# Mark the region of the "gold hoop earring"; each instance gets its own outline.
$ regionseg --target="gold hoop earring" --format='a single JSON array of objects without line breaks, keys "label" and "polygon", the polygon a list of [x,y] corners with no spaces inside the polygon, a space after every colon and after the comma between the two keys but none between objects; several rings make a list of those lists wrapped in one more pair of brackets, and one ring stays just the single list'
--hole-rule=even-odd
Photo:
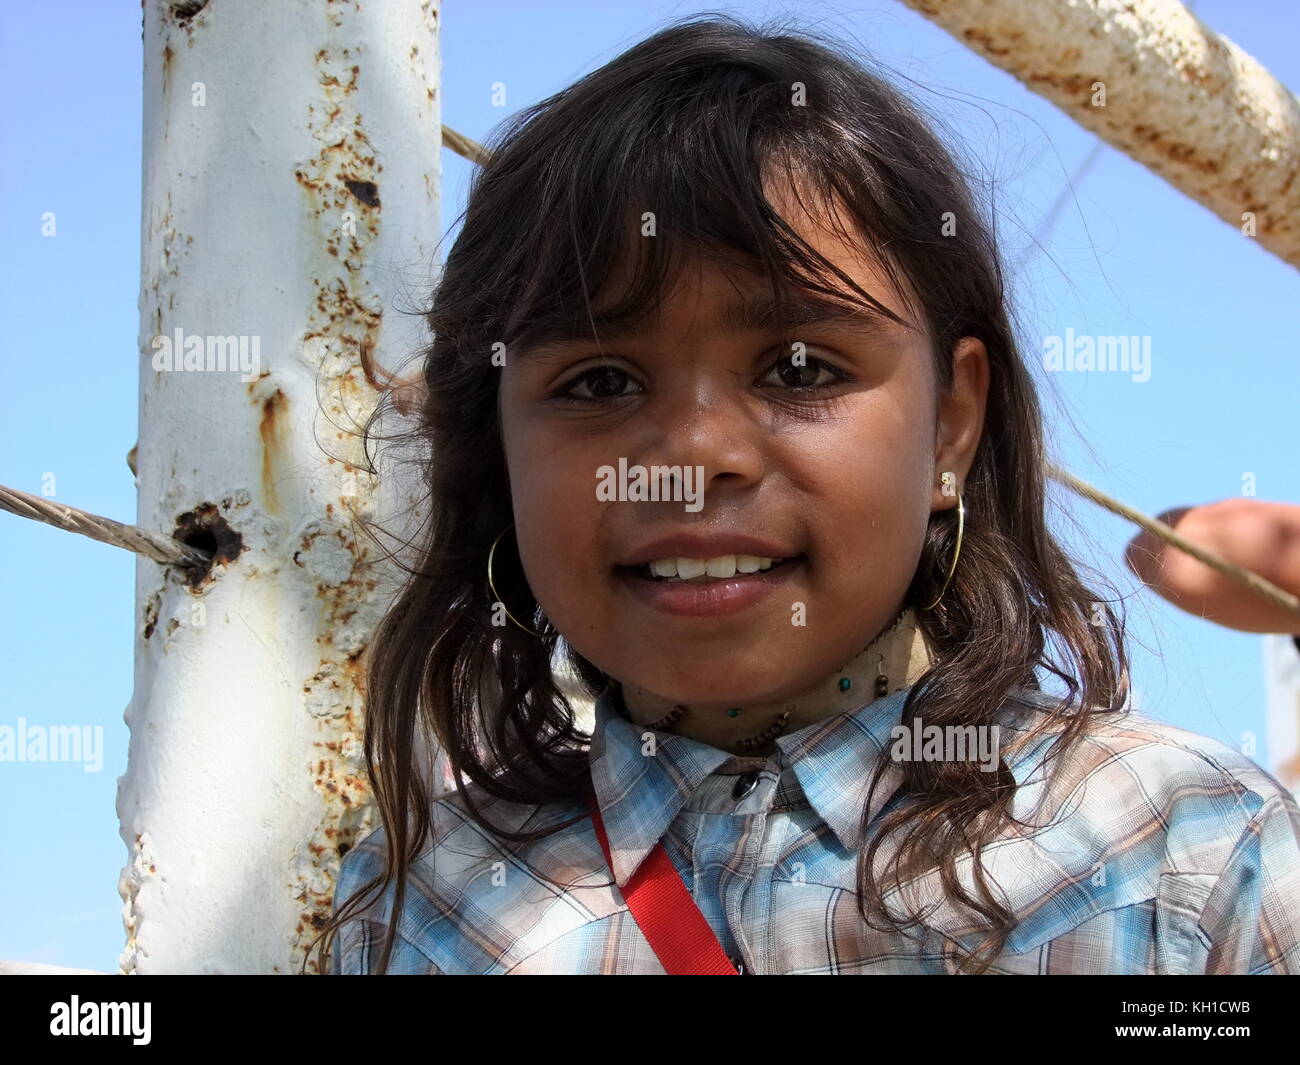
[{"label": "gold hoop earring", "polygon": [[511,523],[500,532],[494,541],[490,549],[487,562],[487,577],[489,586],[494,598],[494,602],[500,605],[511,622],[529,634],[540,637],[545,637],[544,633],[537,632],[521,624],[509,610],[495,588],[493,577],[493,558],[498,543],[505,532],[514,527],[515,523]]},{"label": "gold hoop earring", "polygon": [[[955,486],[958,503],[958,524],[956,545],[953,554],[943,585],[938,596],[932,603],[922,608],[927,611],[936,607],[941,600],[947,589],[954,573],[961,548],[964,532],[964,519],[965,515],[963,499],[960,488]],[[952,475],[948,473],[944,473],[944,481],[951,481]]]}]

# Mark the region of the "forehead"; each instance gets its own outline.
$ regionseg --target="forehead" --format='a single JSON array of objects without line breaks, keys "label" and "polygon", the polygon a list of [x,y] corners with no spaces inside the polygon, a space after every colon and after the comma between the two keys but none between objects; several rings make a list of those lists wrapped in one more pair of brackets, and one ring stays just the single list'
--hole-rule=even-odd
[{"label": "forehead", "polygon": [[[763,181],[764,194],[774,210],[805,244],[877,301],[902,318],[910,318],[911,291],[899,271],[890,269],[885,252],[871,233],[865,231],[841,198],[824,190],[821,184],[797,171],[778,171],[769,166]],[[837,289],[845,300],[861,299],[842,279],[825,277],[828,287]],[[899,280],[896,286],[891,273]]]},{"label": "forehead", "polygon": [[760,275],[734,270],[729,264],[700,255],[683,267],[658,305],[633,324],[623,320],[621,315],[594,310],[585,330],[597,337],[651,335],[667,335],[700,340],[736,333],[770,333],[782,330],[796,336],[800,330],[832,328],[885,339],[902,334],[907,326],[892,321],[887,314],[847,294],[834,296],[797,287],[787,290],[780,300]]},{"label": "forehead", "polygon": [[[626,298],[634,291],[647,258],[629,245],[602,285],[581,320],[534,332],[525,346],[525,354],[539,354],[569,342],[668,334],[696,338],[729,333],[833,327],[877,339],[897,339],[921,331],[911,311],[910,289],[898,290],[880,253],[840,205],[784,180],[764,186],[773,208],[822,263],[817,263],[816,288],[793,279],[779,285],[780,300],[759,266],[728,247],[696,245],[675,250],[677,260],[666,271],[652,307],[636,307]],[[632,239],[651,240],[660,238],[640,236]]]}]

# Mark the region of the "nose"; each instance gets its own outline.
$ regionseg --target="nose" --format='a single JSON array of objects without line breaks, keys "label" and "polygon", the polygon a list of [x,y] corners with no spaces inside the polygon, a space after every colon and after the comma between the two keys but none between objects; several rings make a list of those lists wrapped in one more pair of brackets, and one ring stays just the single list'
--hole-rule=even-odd
[{"label": "nose", "polygon": [[760,409],[747,380],[721,369],[708,373],[693,373],[673,387],[663,389],[645,411],[650,439],[638,460],[646,465],[702,467],[704,485],[711,490],[724,483],[740,489],[758,482],[765,467],[765,441],[769,435],[760,421]]}]

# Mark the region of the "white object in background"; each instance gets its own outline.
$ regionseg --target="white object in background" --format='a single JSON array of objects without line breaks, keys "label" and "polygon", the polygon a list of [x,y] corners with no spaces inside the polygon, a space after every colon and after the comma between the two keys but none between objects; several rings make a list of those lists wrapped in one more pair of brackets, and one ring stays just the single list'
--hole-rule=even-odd
[{"label": "white object in background", "polygon": [[0,975],[109,975],[96,970],[81,969],[34,962],[0,960]]}]

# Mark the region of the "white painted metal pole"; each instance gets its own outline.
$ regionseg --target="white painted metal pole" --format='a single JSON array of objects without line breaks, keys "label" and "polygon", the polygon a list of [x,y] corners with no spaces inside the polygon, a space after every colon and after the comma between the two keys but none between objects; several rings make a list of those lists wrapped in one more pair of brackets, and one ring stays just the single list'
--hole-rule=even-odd
[{"label": "white painted metal pole", "polygon": [[118,783],[118,811],[129,856],[120,881],[127,935],[122,973],[296,972],[331,903],[340,849],[368,827],[368,792],[361,778],[359,660],[382,606],[372,543],[353,530],[350,511],[371,512],[383,502],[364,466],[358,432],[378,398],[368,360],[396,367],[424,338],[408,294],[431,281],[439,225],[440,141],[437,2],[144,0],[144,136],[138,525],[164,531],[187,528],[193,545],[217,550],[221,559],[201,581],[142,557],[137,563],[135,688],[126,716],[131,731],[128,770]]},{"label": "white painted metal pole", "polygon": [[1300,263],[1300,100],[1255,59],[1199,21],[1179,0],[902,0],[955,37],[1063,109],[1078,122],[1153,171],[1292,265]]}]

